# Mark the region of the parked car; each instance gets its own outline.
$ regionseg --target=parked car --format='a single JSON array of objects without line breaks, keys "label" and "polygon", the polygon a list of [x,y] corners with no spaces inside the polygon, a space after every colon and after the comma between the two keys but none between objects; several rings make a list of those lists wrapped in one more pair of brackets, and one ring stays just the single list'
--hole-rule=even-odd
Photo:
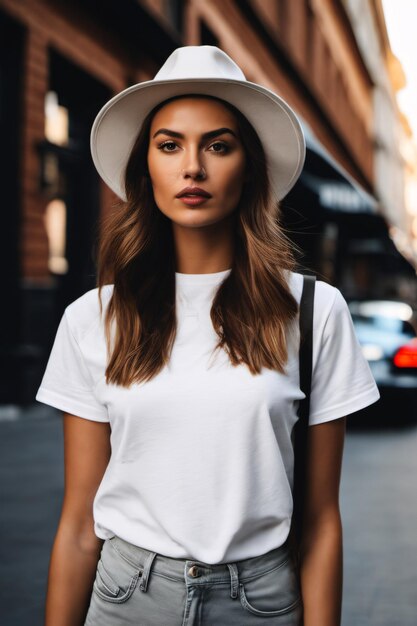
[{"label": "parked car", "polygon": [[417,418],[417,341],[416,330],[412,323],[414,312],[409,304],[392,300],[369,300],[365,301],[352,301],[348,303],[357,336],[364,354],[368,361],[381,394],[382,403],[387,399],[391,401],[391,409],[408,411],[410,418]]}]

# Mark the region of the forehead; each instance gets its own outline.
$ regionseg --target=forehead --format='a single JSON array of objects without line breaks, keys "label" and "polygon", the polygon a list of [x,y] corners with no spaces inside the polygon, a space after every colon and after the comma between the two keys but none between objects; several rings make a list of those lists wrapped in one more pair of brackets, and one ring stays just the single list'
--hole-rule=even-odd
[{"label": "forehead", "polygon": [[152,121],[151,128],[153,129],[158,125],[170,123],[190,126],[199,123],[205,126],[215,124],[227,125],[233,128],[237,128],[237,119],[231,110],[219,100],[202,96],[193,97],[185,96],[180,98],[173,100],[163,105],[155,115]]}]

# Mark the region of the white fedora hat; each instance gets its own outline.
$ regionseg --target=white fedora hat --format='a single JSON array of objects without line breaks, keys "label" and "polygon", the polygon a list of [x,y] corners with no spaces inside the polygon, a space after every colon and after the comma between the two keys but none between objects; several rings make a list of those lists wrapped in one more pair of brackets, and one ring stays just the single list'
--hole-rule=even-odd
[{"label": "white fedora hat", "polygon": [[235,106],[250,122],[259,136],[266,154],[269,177],[276,199],[281,200],[294,185],[301,172],[305,158],[305,141],[301,125],[295,113],[283,99],[269,89],[247,80],[239,67],[226,53],[214,46],[203,45],[180,47],[171,54],[153,79],[136,84],[122,91],[107,102],[98,113],[92,127],[90,145],[94,164],[101,177],[118,196],[125,201],[124,172],[132,147],[145,117],[156,105],[171,97],[190,93],[215,96]]}]

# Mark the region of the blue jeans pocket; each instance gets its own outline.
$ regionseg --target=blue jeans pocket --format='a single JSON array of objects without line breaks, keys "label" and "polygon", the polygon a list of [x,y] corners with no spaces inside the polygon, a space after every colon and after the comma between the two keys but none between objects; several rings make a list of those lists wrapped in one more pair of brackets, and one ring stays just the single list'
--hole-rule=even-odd
[{"label": "blue jeans pocket", "polygon": [[124,603],[131,597],[143,572],[143,568],[138,567],[128,561],[110,542],[110,540],[105,540],[97,566],[95,580],[93,586],[93,592],[103,600],[112,603]]},{"label": "blue jeans pocket", "polygon": [[265,572],[240,580],[239,589],[239,596],[242,607],[251,614],[262,617],[268,617],[284,615],[289,613],[300,607],[301,603],[301,595],[295,566],[291,557],[285,560],[285,561]]}]

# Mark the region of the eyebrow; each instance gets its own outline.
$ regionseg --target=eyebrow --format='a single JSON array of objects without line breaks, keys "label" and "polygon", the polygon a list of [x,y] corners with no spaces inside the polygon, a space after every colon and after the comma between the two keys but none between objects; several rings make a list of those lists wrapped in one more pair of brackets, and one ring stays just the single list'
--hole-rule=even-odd
[{"label": "eyebrow", "polygon": [[[223,128],[216,129],[202,134],[202,139],[210,139],[218,136],[222,134],[228,133],[232,135],[237,138],[236,133],[229,128],[225,127],[221,127]],[[164,134],[175,138],[184,139],[184,134],[166,128],[162,128],[155,132],[152,138],[156,138],[155,137],[160,134]]]}]

